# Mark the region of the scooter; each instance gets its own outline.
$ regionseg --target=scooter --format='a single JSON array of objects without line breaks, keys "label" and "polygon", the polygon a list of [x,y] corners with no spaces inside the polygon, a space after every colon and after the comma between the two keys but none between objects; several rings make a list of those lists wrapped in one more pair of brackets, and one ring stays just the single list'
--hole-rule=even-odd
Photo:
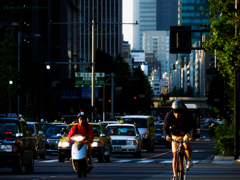
[{"label": "scooter", "polygon": [[92,170],[94,166],[93,165],[89,165],[87,159],[87,146],[86,141],[87,143],[87,137],[79,134],[76,135],[71,137],[70,139],[74,141],[74,144],[72,145],[71,154],[71,159],[73,167],[73,168],[77,173],[78,177],[81,178],[82,176],[85,177],[87,176],[87,172],[88,173]]}]

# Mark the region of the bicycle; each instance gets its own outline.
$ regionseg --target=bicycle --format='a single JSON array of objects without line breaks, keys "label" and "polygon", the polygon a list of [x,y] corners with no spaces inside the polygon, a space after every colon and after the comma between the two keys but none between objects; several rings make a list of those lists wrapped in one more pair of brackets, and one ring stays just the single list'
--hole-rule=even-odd
[{"label": "bicycle", "polygon": [[[174,139],[172,139],[172,141],[178,143],[177,154],[177,172],[178,180],[186,180],[186,175],[188,170],[187,167],[187,156],[185,152],[185,147],[184,149],[183,143],[182,141],[177,141]],[[186,143],[189,141],[187,140],[183,142],[185,142]]]}]

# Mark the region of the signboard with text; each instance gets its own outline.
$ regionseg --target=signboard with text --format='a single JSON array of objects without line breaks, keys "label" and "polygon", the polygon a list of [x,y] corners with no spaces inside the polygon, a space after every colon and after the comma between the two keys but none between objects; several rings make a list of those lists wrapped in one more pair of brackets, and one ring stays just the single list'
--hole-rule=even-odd
[{"label": "signboard with text", "polygon": [[[75,86],[76,88],[83,87],[91,87],[92,85],[92,73],[75,73]],[[102,87],[104,86],[105,78],[105,73],[95,73],[95,87]]]}]

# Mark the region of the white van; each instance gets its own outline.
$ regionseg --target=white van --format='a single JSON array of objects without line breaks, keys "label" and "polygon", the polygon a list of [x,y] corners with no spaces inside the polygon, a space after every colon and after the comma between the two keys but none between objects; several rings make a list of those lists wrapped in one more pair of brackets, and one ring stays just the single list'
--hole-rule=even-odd
[{"label": "white van", "polygon": [[142,138],[143,149],[147,149],[147,151],[152,152],[154,151],[155,133],[155,129],[153,117],[148,115],[129,115],[121,117],[121,121],[122,120],[125,122],[123,123],[136,124],[137,127]]}]

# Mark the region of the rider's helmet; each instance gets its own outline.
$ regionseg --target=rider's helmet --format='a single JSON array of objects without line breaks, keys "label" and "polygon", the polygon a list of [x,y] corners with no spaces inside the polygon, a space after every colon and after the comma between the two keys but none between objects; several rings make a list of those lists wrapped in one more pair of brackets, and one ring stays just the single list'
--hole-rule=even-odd
[{"label": "rider's helmet", "polygon": [[86,115],[85,117],[84,112],[80,112],[79,114],[78,112],[77,118],[83,117],[82,118],[86,119]]},{"label": "rider's helmet", "polygon": [[179,100],[175,100],[172,104],[172,109],[174,113],[179,113],[183,112],[184,108],[184,104]]}]

